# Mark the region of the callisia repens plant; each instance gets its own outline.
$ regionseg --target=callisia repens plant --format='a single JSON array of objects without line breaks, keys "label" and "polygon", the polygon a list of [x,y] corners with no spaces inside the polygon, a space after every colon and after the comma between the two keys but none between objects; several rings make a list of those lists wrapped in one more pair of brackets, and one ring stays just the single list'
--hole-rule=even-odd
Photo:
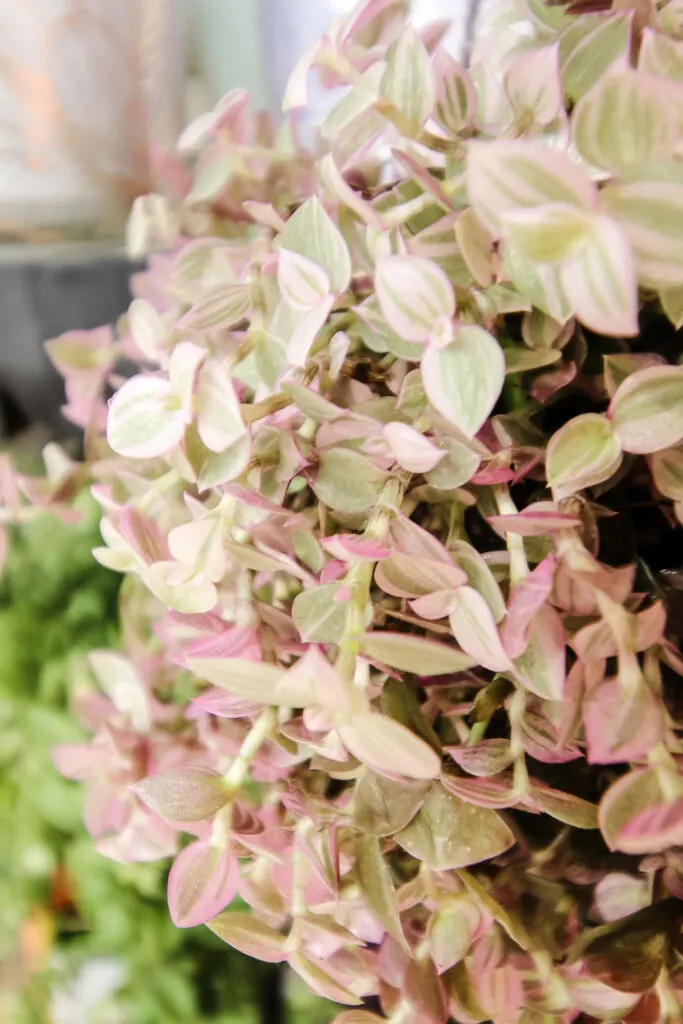
[{"label": "callisia repens plant", "polygon": [[[680,1019],[683,1000],[683,613],[683,366],[683,1],[559,3],[514,0],[488,10],[466,71],[443,49],[444,24],[413,30],[403,1],[363,0],[296,65],[279,131],[236,90],[185,131],[176,154],[154,153],[159,192],[136,202],[128,233],[132,251],[151,254],[147,270],[132,278],[136,298],[116,329],[66,335],[49,343],[50,357],[67,378],[67,416],[85,429],[85,464],[72,465],[50,448],[45,483],[3,471],[4,519],[20,519],[42,508],[69,515],[69,496],[86,475],[103,512],[97,561],[125,575],[121,605],[124,649],[91,653],[92,680],[76,707],[93,740],[54,751],[58,769],[85,784],[85,821],[101,853],[125,862],[175,857],[168,880],[169,912],[179,928],[205,924],[231,946],[265,962],[287,962],[316,992],[343,1005],[336,1024],[623,1020],[636,1024]],[[339,96],[308,150],[297,135],[313,76]],[[238,893],[251,912],[230,908]]]}]

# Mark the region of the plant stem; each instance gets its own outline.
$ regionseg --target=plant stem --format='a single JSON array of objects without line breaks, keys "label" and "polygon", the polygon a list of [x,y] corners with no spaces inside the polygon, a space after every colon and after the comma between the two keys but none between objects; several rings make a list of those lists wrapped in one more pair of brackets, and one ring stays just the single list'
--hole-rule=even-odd
[{"label": "plant stem", "polygon": [[[510,574],[510,586],[515,586],[522,582],[529,573],[529,569],[525,551],[523,537],[507,531],[506,536],[506,542],[509,554]],[[494,494],[500,515],[516,515],[518,510],[511,498],[507,484],[494,485]]]},{"label": "plant stem", "polygon": [[[339,644],[339,655],[335,666],[342,680],[348,683],[354,682],[356,661],[360,650],[359,637],[365,630],[366,611],[370,598],[370,592],[375,562],[364,562],[353,566],[348,572],[345,582],[350,590],[344,633]],[[392,480],[387,484],[379,502],[379,508],[366,527],[363,536],[369,539],[383,540],[387,532],[391,514],[385,506],[400,503],[400,488],[397,482]]]},{"label": "plant stem", "polygon": [[271,735],[277,723],[277,709],[273,707],[263,711],[253,724],[251,729],[243,741],[240,751],[224,777],[226,783],[236,794],[247,779],[249,769],[261,746]]}]

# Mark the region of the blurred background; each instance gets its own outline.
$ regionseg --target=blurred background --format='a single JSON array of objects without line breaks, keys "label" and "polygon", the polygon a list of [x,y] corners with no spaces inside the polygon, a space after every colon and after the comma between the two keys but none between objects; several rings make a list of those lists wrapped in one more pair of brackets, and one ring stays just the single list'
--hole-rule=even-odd
[{"label": "blurred background", "polygon": [[[48,439],[77,437],[62,416],[63,386],[44,353],[43,342],[63,332],[115,322],[130,304],[129,277],[139,267],[125,255],[124,230],[132,201],[154,188],[155,155],[173,148],[181,129],[233,87],[247,87],[257,104],[277,115],[287,79],[299,55],[321,35],[331,20],[354,5],[349,0],[0,0],[0,453],[11,452],[23,473],[41,472],[40,451]],[[322,1024],[333,1018],[336,1008],[309,996],[301,983],[278,968],[241,959],[204,928],[178,931],[169,920],[165,898],[166,864],[117,864],[96,853],[82,825],[81,787],[61,779],[51,765],[49,751],[55,744],[78,741],[81,734],[69,704],[88,649],[117,645],[117,600],[120,578],[96,565],[89,551],[99,540],[97,510],[85,492],[79,499],[83,518],[77,529],[51,517],[26,524],[15,532],[0,588],[0,1020],[20,1024],[169,1024],[212,1020],[232,1024]],[[480,5],[474,0],[414,0],[415,23],[451,19],[447,45],[456,58],[466,59]],[[314,88],[307,130],[323,115],[330,96]]]}]

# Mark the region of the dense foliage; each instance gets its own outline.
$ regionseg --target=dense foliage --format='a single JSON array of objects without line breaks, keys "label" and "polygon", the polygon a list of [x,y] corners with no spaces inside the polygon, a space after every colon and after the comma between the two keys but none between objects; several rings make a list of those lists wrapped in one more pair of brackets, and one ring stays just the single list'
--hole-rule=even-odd
[{"label": "dense foliage", "polygon": [[[67,378],[67,415],[86,428],[87,460],[103,515],[98,561],[126,575],[131,589],[122,610],[126,655],[99,650],[89,657],[102,691],[90,711],[91,744],[59,746],[54,759],[63,773],[86,782],[86,821],[98,849],[123,861],[177,854],[167,885],[170,915],[179,928],[205,922],[224,942],[261,960],[287,963],[317,992],[348,1006],[374,996],[392,1024],[456,1021],[675,1020],[683,997],[683,772],[679,578],[683,508],[683,374],[679,328],[683,320],[683,10],[680,0],[565,6],[529,0],[496,4],[465,71],[440,46],[444,25],[412,31],[402,0],[363,0],[298,63],[284,101],[290,114],[278,136],[237,90],[185,132],[177,155],[156,154],[161,192],[136,204],[128,236],[133,251],[159,248],[118,331],[67,335],[49,344],[50,355]],[[325,121],[315,153],[298,145],[296,110],[305,105],[311,70],[330,88],[348,86]],[[374,1009],[342,1011],[337,1024],[376,1022]],[[126,382],[114,372],[122,356],[143,370]],[[59,506],[65,477],[41,498]],[[252,913],[230,906],[238,893]]]}]

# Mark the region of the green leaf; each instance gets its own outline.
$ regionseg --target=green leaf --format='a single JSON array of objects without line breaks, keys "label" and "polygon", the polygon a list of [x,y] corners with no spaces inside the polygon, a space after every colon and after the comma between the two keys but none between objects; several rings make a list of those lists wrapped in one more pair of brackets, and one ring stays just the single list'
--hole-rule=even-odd
[{"label": "green leaf", "polygon": [[626,55],[630,44],[630,16],[626,14],[619,14],[604,20],[575,46],[562,63],[561,72],[564,91],[574,103],[578,102],[618,58]]},{"label": "green leaf", "polygon": [[422,676],[447,674],[462,671],[472,667],[474,663],[469,656],[460,651],[435,641],[404,633],[378,632],[365,633],[358,641],[362,653],[390,667]]},{"label": "green leaf", "polygon": [[683,439],[683,367],[665,366],[652,366],[632,374],[621,384],[612,400],[610,414],[615,433],[624,450],[636,454],[648,454],[679,444]]},{"label": "green leaf", "polygon": [[683,88],[676,83],[662,80],[635,70],[625,68],[602,77],[593,89],[584,96],[573,112],[572,127],[574,141],[581,154],[590,164],[617,173],[635,165],[672,157],[683,128]]},{"label": "green leaf", "polygon": [[469,804],[447,791],[439,784],[435,784],[429,792],[421,809],[409,825],[395,836],[396,841],[407,852],[437,872],[462,868],[487,860],[502,853],[514,844],[514,836],[501,817],[493,810]]},{"label": "green leaf", "polygon": [[279,238],[279,243],[281,247],[304,256],[323,269],[329,277],[333,291],[338,294],[347,288],[351,275],[351,262],[348,248],[339,229],[321,204],[317,197],[313,196],[299,207],[289,219]]},{"label": "green leaf", "polygon": [[400,920],[398,904],[389,866],[382,853],[378,839],[371,834],[358,837],[356,845],[356,871],[358,883],[365,902],[368,908],[391,936],[410,955],[410,948],[404,936]]},{"label": "green leaf", "polygon": [[418,35],[412,27],[408,27],[389,49],[386,66],[380,84],[380,96],[400,112],[416,133],[429,116],[433,108],[435,100],[434,84],[429,56]]},{"label": "green leaf", "polygon": [[341,588],[341,584],[334,583],[303,591],[295,598],[292,608],[292,619],[305,643],[339,643],[344,633],[347,616],[347,603],[334,600]]},{"label": "green leaf", "polygon": [[365,512],[377,505],[390,475],[376,466],[370,459],[355,451],[340,448],[321,452],[317,475],[311,485],[319,500],[334,511],[349,514],[356,514]]},{"label": "green leaf", "polygon": [[608,480],[618,469],[622,459],[622,449],[613,424],[603,416],[593,413],[587,413],[573,419],[552,436],[548,446],[546,458],[546,475],[555,500],[560,500],[583,489]]},{"label": "green leaf", "polygon": [[355,828],[369,835],[380,837],[392,835],[406,827],[419,810],[430,787],[430,782],[406,780],[397,781],[368,770],[357,783],[353,804],[353,823]]}]

